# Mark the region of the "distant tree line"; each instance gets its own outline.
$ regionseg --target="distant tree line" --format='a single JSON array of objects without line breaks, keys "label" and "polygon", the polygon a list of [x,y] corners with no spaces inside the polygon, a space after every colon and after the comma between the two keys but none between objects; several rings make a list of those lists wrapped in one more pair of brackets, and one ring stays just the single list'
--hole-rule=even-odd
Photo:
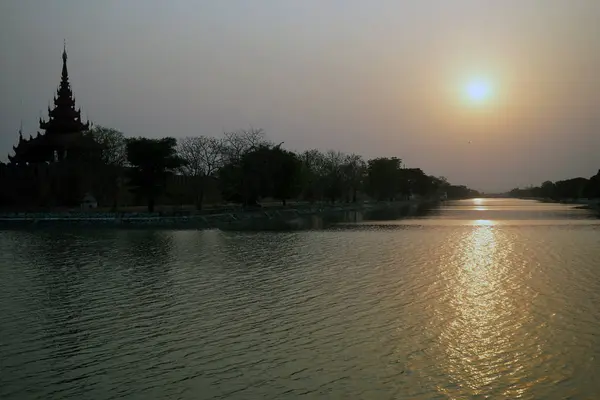
[{"label": "distant tree line", "polygon": [[600,198],[600,169],[597,174],[588,179],[581,177],[558,181],[554,182],[550,181],[545,181],[539,186],[532,186],[524,188],[518,188],[512,189],[509,193],[512,197],[525,198],[536,198],[553,200],[557,201],[575,199],[596,199]]},{"label": "distant tree line", "polygon": [[463,186],[451,186],[444,177],[429,176],[419,168],[405,168],[401,159],[380,157],[365,161],[362,156],[332,150],[324,152],[315,149],[297,153],[283,148],[283,143],[276,144],[268,140],[263,129],[240,130],[226,133],[220,138],[200,136],[187,137],[177,140],[173,138],[152,139],[144,138],[125,138],[122,133],[108,128],[97,127],[92,132],[104,149],[104,158],[113,188],[117,189],[123,176],[116,172],[118,166],[122,167],[123,174],[129,179],[129,187],[146,198],[149,211],[154,209],[155,200],[165,188],[165,178],[170,174],[178,174],[192,178],[194,183],[189,189],[194,193],[196,209],[202,209],[207,185],[216,182],[223,200],[243,205],[247,207],[258,206],[260,201],[267,198],[278,200],[284,205],[291,199],[312,202],[357,202],[360,194],[375,200],[393,201],[415,197],[447,197],[453,199],[476,196],[480,193]]},{"label": "distant tree line", "polygon": [[207,193],[217,191],[224,202],[235,203],[248,207],[256,207],[266,199],[278,201],[285,206],[289,201],[347,203],[365,200],[386,201],[403,200],[417,197],[458,199],[479,196],[477,192],[466,187],[450,185],[445,178],[427,175],[419,168],[407,168],[398,157],[380,157],[368,160],[357,154],[348,154],[331,150],[327,151],[311,150],[296,152],[285,149],[282,143],[276,144],[268,140],[263,129],[253,129],[224,133],[222,137],[193,136],[177,139],[170,137],[155,139],[142,137],[128,138],[120,131],[96,125],[89,133],[101,147],[100,159],[88,160],[87,168],[93,168],[93,193],[102,197],[101,203],[117,210],[122,193],[130,193],[137,199],[135,203],[144,202],[150,212],[169,192],[169,182],[175,178],[184,183],[185,198],[192,201],[198,210],[203,208]]}]

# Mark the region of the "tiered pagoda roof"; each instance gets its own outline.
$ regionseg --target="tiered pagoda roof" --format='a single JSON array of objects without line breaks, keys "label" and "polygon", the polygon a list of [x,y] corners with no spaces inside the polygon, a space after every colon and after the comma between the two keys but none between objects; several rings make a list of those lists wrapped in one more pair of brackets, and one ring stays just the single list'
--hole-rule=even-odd
[{"label": "tiered pagoda roof", "polygon": [[54,108],[48,108],[48,120],[39,119],[39,128],[46,132],[42,134],[38,132],[36,137],[23,138],[21,130],[19,133],[19,142],[13,149],[16,155],[8,157],[11,163],[51,162],[67,158],[73,151],[78,152],[83,149],[89,149],[97,146],[92,137],[86,134],[90,126],[89,122],[82,122],[80,109],[76,108],[75,101],[69,80],[67,66],[67,54],[65,45],[62,56],[62,68],[61,81],[54,100]]}]

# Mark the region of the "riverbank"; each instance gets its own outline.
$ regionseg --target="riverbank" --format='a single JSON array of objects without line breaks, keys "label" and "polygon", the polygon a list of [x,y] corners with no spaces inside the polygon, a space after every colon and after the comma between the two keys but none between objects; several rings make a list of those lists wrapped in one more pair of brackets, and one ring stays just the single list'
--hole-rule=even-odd
[{"label": "riverbank", "polygon": [[140,213],[130,212],[120,213],[80,211],[21,213],[0,213],[0,229],[23,228],[34,228],[64,226],[95,227],[130,228],[204,229],[217,228],[229,228],[245,222],[276,220],[285,222],[305,217],[350,212],[369,212],[382,210],[403,209],[409,214],[420,209],[435,204],[431,201],[412,200],[408,201],[384,202],[370,202],[332,205],[322,204],[295,205],[287,207],[268,207],[270,208],[216,210],[198,213]]},{"label": "riverbank", "polygon": [[520,199],[527,200],[533,200],[544,203],[551,203],[573,205],[577,209],[585,209],[596,210],[600,211],[600,199],[564,199],[558,200],[547,198],[527,197],[523,197]]}]

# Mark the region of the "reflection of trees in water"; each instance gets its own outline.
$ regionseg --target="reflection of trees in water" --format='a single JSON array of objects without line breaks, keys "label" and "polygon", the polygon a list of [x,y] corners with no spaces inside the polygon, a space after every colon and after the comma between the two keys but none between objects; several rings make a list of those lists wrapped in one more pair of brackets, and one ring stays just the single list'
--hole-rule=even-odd
[{"label": "reflection of trees in water", "polygon": [[362,213],[354,211],[341,212],[318,214],[304,215],[300,215],[292,217],[276,217],[269,219],[252,219],[231,224],[223,228],[224,230],[239,231],[293,231],[302,230],[323,229],[335,224],[345,222],[358,222],[362,220]]},{"label": "reflection of trees in water", "polygon": [[287,228],[282,230],[324,229],[340,223],[356,223],[371,220],[393,220],[407,217],[422,216],[427,215],[431,210],[424,207],[404,206],[402,207],[393,207],[381,209],[361,211],[350,211],[326,213],[317,215],[303,216],[296,220],[280,221],[260,221],[256,226],[269,226]]},{"label": "reflection of trees in water", "polygon": [[365,211],[356,211],[334,212],[310,215],[300,215],[292,217],[276,217],[269,219],[251,219],[244,221],[238,221],[222,228],[225,230],[236,231],[297,231],[302,230],[325,229],[340,223],[358,223],[366,220],[381,221],[395,220],[408,217],[418,217],[426,215],[433,211],[435,211],[423,206],[405,205],[407,206],[395,207]]}]

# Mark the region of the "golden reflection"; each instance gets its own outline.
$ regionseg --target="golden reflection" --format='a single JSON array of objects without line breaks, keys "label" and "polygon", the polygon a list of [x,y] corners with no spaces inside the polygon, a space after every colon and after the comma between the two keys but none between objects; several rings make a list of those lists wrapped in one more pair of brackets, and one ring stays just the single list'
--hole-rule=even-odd
[{"label": "golden reflection", "polygon": [[[493,220],[476,220],[470,231],[454,242],[455,254],[448,264],[443,266],[444,272],[449,278],[448,285],[449,294],[442,306],[444,315],[439,314],[443,322],[439,336],[440,351],[445,355],[438,364],[454,384],[448,387],[438,387],[439,391],[452,398],[458,394],[463,396],[468,393],[472,396],[488,394],[493,391],[494,384],[523,367],[517,351],[521,343],[518,339],[519,322],[526,318],[526,310],[520,310],[517,317],[514,311],[520,307],[515,296],[516,286],[511,286],[512,275],[518,272],[510,269],[513,243],[508,236],[500,232]],[[516,391],[509,394],[513,399],[521,396]],[[526,390],[522,386],[514,390]]]},{"label": "golden reflection", "polygon": [[462,261],[457,278],[457,286],[455,295],[451,302],[457,313],[456,317],[450,324],[448,332],[453,337],[446,350],[450,367],[449,374],[453,380],[462,384],[477,392],[478,388],[488,385],[496,379],[499,372],[492,369],[488,371],[478,371],[477,362],[480,358],[489,357],[497,344],[494,340],[493,330],[496,304],[498,297],[490,294],[490,290],[498,290],[494,279],[497,272],[493,270],[497,264],[497,242],[493,226],[486,220],[479,220],[469,236],[463,240]]},{"label": "golden reflection", "polygon": [[478,220],[474,220],[472,223],[472,225],[481,226],[492,226],[496,225],[496,222],[491,220],[480,219]]},{"label": "golden reflection", "polygon": [[484,206],[484,199],[482,198],[474,198],[473,201],[474,206],[476,207],[472,208],[476,211],[484,211],[488,210],[488,207]]}]

